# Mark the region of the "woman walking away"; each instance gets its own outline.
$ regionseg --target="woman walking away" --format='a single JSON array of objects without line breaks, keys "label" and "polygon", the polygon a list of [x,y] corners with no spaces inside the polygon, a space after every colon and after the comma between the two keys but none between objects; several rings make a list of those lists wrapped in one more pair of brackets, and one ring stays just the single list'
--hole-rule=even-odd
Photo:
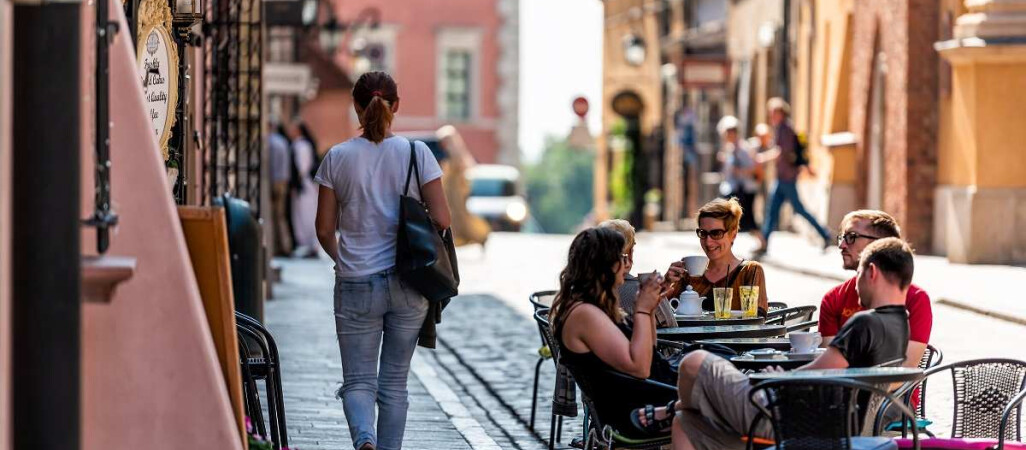
[{"label": "woman walking away", "polygon": [[[427,315],[428,301],[415,290],[401,281],[395,269],[399,204],[411,157],[415,157],[421,179],[423,196],[431,218],[440,230],[450,226],[450,213],[442,188],[441,169],[427,146],[418,141],[411,156],[411,142],[392,133],[391,123],[400,106],[396,83],[385,72],[368,72],[360,77],[353,90],[354,106],[363,131],[362,135],[336,145],[325,156],[314,180],[320,184],[316,222],[317,237],[321,245],[335,260],[334,314],[343,370],[343,384],[339,391],[354,447],[359,450],[401,449],[408,409],[407,378],[419,331]],[[413,185],[408,194],[417,198],[420,191]]]},{"label": "woman walking away", "polygon": [[294,256],[314,258],[318,257],[316,232],[314,222],[317,209],[318,197],[317,186],[313,178],[316,169],[317,159],[316,142],[312,134],[303,122],[296,120],[294,138],[292,145],[293,161],[291,203],[292,207],[291,211],[294,237],[296,238]]}]

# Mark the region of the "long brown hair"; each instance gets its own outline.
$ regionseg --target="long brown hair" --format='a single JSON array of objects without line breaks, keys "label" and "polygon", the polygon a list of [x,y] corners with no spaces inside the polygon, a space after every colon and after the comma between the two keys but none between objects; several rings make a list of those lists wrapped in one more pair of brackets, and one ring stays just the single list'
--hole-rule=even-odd
[{"label": "long brown hair", "polygon": [[554,330],[565,321],[574,305],[581,303],[593,304],[606,313],[614,322],[619,323],[623,320],[624,314],[620,307],[614,288],[616,277],[617,262],[622,264],[622,256],[625,240],[621,234],[612,229],[595,227],[580,232],[574,239],[570,247],[567,265],[560,274],[560,288],[555,297],[550,318]]},{"label": "long brown hair", "polygon": [[379,71],[373,71],[362,74],[355,85],[352,94],[354,101],[363,111],[359,116],[359,122],[366,138],[375,143],[379,143],[386,137],[394,116],[391,106],[398,100],[397,85],[389,74]]}]

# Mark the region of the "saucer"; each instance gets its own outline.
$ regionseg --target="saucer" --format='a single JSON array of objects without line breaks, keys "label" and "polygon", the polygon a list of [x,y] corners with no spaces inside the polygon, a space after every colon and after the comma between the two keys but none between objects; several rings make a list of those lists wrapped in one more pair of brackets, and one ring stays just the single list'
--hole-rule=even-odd
[{"label": "saucer", "polygon": [[822,353],[827,349],[823,348],[815,348],[810,351],[802,352],[797,351],[792,348],[787,354],[798,356],[803,356],[818,355]]}]

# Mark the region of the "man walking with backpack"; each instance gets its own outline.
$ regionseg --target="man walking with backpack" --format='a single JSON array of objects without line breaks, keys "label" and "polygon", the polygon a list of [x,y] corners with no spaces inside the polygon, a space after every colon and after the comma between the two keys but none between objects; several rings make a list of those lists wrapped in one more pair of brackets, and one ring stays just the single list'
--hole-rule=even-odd
[{"label": "man walking with backpack", "polygon": [[814,177],[814,172],[808,164],[804,146],[789,122],[790,108],[789,104],[781,98],[773,97],[767,103],[771,124],[774,129],[775,148],[760,155],[760,162],[776,161],[776,172],[777,180],[770,196],[769,205],[763,225],[763,234],[766,244],[756,250],[757,255],[766,252],[770,236],[777,224],[782,203],[786,200],[791,204],[795,213],[802,216],[814,227],[824,240],[824,248],[829,247],[832,242],[828,231],[804,207],[799,197],[796,186],[797,177],[803,167]]}]

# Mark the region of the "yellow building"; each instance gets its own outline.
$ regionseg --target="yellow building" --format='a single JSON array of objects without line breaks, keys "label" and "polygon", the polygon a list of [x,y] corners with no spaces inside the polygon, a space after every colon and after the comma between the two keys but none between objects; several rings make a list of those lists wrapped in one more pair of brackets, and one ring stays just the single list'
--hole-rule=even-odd
[{"label": "yellow building", "polygon": [[862,207],[887,210],[899,220],[906,236],[920,251],[946,255],[954,262],[985,263],[1020,263],[1026,261],[1026,235],[1018,231],[1026,224],[1026,154],[1015,144],[1026,139],[1019,110],[1026,100],[1026,1],[894,0],[863,2],[852,0],[813,0],[800,3],[795,43],[797,66],[794,79],[794,118],[798,129],[806,128],[818,180],[827,187],[810,193],[827,206],[827,223],[835,228],[845,212]]},{"label": "yellow building", "polygon": [[[652,149],[650,138],[662,120],[662,101],[660,71],[659,39],[656,2],[642,2],[622,0],[605,0],[604,5],[603,62],[603,131],[597,139],[594,185],[594,216],[597,221],[605,220],[619,211],[613,211],[618,199],[613,198],[624,189],[621,184],[627,182],[634,185],[629,200],[637,214],[641,206],[640,197],[650,182],[642,163],[646,162],[646,149]],[[626,164],[629,158],[633,164]]]}]

